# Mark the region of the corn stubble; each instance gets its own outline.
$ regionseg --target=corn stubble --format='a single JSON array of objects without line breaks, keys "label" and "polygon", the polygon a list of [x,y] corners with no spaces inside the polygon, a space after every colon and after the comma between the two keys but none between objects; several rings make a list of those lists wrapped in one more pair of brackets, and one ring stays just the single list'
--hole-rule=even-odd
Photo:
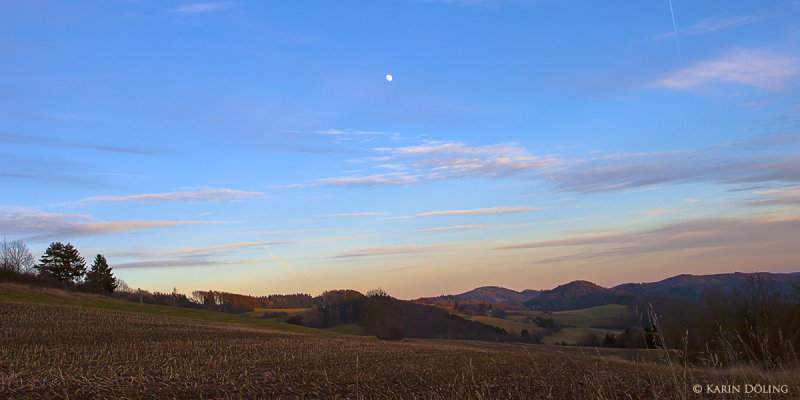
[{"label": "corn stubble", "polygon": [[[763,383],[781,381],[790,377],[694,370],[652,363],[614,361],[588,356],[564,356],[536,352],[535,345],[521,350],[486,349],[439,343],[395,343],[359,338],[334,338],[267,331],[179,319],[103,310],[31,304],[0,303],[0,398],[391,398],[543,398],[566,399],[589,398],[702,398],[690,390],[693,383],[729,384],[757,379]],[[791,388],[793,394],[799,393],[796,385]]]}]

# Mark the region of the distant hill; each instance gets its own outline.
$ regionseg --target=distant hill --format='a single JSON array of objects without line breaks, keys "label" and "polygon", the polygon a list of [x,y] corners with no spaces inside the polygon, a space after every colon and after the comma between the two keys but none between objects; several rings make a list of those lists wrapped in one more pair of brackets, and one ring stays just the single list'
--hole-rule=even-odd
[{"label": "distant hill", "polygon": [[557,287],[553,289],[540,292],[537,296],[525,302],[524,305],[532,309],[552,311],[559,311],[589,308],[609,304],[633,304],[635,296],[629,293],[605,288],[591,282],[578,280]]},{"label": "distant hill", "polygon": [[682,274],[656,282],[646,283],[628,283],[619,285],[612,288],[614,290],[622,291],[640,296],[659,296],[679,298],[693,302],[700,302],[703,298],[703,294],[706,290],[717,289],[724,291],[729,291],[741,287],[748,278],[756,277],[762,280],[774,290],[786,294],[791,290],[790,281],[800,281],[800,272],[790,273],[744,273],[736,272],[723,274],[705,275],[698,275]]},{"label": "distant hill", "polygon": [[791,281],[800,282],[800,272],[788,273],[735,273],[707,275],[693,275],[687,274],[679,275],[656,282],[644,283],[626,283],[610,288],[605,288],[588,281],[578,280],[545,291],[525,290],[519,292],[506,288],[494,286],[480,287],[461,294],[421,299],[416,301],[430,304],[451,307],[456,303],[466,301],[527,308],[549,311],[561,311],[587,308],[610,304],[619,304],[646,308],[650,304],[663,306],[677,302],[696,302],[702,301],[705,291],[717,289],[728,292],[742,286],[749,277],[759,277],[773,290],[787,294],[791,292]]},{"label": "distant hill", "polygon": [[485,301],[481,301],[469,299],[452,295],[444,295],[442,296],[422,298],[410,301],[415,303],[434,306],[451,312],[457,309],[459,313],[471,315],[486,315],[489,309],[496,311],[517,310],[526,309],[527,307],[520,303],[497,303]]},{"label": "distant hill", "polygon": [[455,297],[482,302],[490,303],[509,304],[513,304],[520,305],[534,297],[540,292],[538,291],[529,289],[519,292],[506,288],[495,286],[483,286],[461,294],[455,295]]}]

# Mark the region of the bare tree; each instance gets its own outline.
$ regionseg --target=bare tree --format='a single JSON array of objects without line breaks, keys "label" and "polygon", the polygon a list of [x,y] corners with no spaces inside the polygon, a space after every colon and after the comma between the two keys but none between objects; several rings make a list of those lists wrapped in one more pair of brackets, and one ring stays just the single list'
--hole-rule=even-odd
[{"label": "bare tree", "polygon": [[35,258],[24,242],[20,240],[16,240],[9,242],[4,239],[0,245],[0,269],[24,274],[32,273],[35,262]]},{"label": "bare tree", "polygon": [[384,290],[382,288],[379,288],[368,291],[366,295],[368,297],[389,297],[388,293]]},{"label": "bare tree", "polygon": [[115,279],[116,288],[115,292],[124,294],[133,293],[133,291],[126,282],[118,278]]}]

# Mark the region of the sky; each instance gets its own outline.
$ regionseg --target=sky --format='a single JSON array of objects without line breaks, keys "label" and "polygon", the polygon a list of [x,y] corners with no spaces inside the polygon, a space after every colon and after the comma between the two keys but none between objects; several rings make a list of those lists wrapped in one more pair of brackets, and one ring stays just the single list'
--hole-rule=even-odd
[{"label": "sky", "polygon": [[547,289],[579,278],[607,286],[628,282],[656,281],[678,274],[800,270],[800,23],[800,1],[657,1],[391,0],[316,2],[113,0],[109,1],[0,1],[0,235],[25,241],[38,258],[51,241],[72,242],[88,261],[104,253],[116,274],[132,287],[156,291],[220,290],[257,295],[304,292],[316,295],[327,289],[383,289],[399,299],[458,293],[486,284],[521,289]]}]

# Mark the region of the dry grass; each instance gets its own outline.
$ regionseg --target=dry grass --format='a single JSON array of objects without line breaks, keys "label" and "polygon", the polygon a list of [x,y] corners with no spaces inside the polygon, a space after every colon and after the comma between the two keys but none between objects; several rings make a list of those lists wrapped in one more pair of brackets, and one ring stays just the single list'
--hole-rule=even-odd
[{"label": "dry grass", "polygon": [[[536,349],[553,349],[546,346],[477,347],[453,341],[384,343],[373,339],[325,337],[272,331],[157,316],[76,307],[0,302],[0,398],[409,398],[544,398],[565,399],[712,398],[692,393],[692,383],[732,384],[737,382],[794,383],[787,398],[798,398],[800,392],[795,375],[690,370],[674,365],[610,361],[602,357],[562,355]],[[763,395],[758,398],[781,398]]]}]

